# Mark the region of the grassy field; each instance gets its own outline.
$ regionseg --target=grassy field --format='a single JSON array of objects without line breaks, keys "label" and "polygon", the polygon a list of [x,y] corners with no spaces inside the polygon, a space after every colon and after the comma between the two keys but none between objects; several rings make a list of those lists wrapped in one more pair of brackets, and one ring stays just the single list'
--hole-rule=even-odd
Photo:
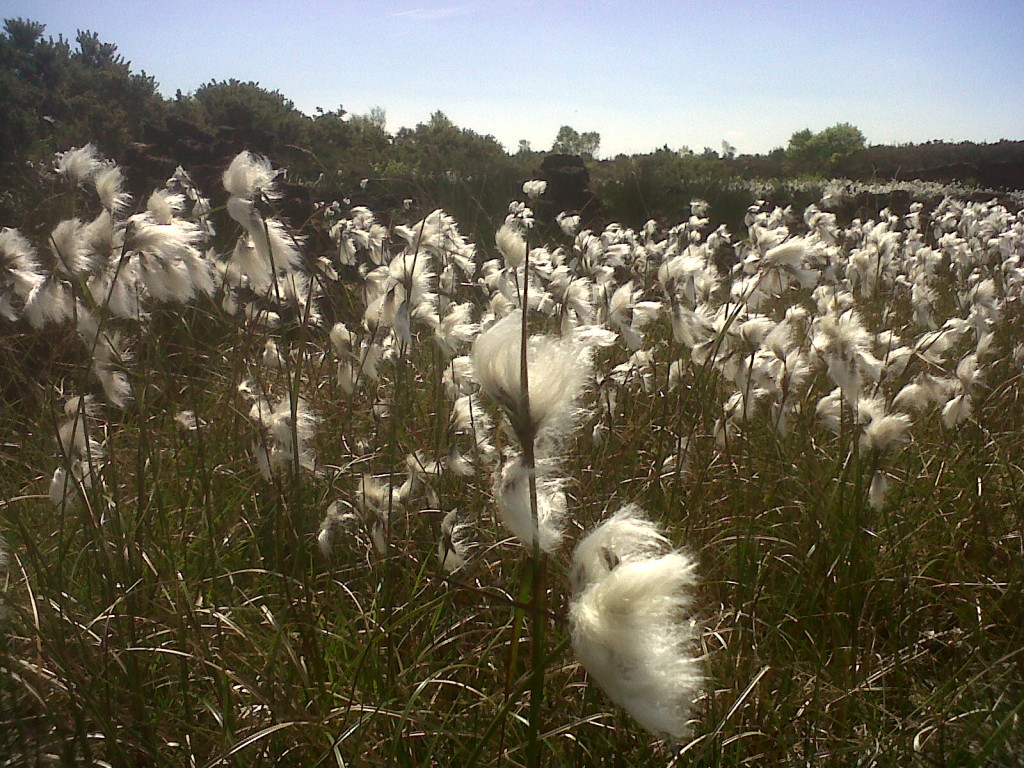
[{"label": "grassy field", "polygon": [[[156,197],[128,198],[110,164],[86,153],[65,155],[59,165],[67,187],[53,203],[52,232],[34,242],[0,234],[0,459],[0,533],[5,541],[0,646],[0,765],[216,766],[637,765],[985,766],[1018,764],[1024,751],[1024,215],[990,204],[955,202],[844,223],[825,211],[752,210],[740,235],[718,230],[696,203],[690,221],[590,233],[532,227],[528,201],[511,206],[495,252],[478,252],[442,213],[410,210],[408,226],[384,228],[365,210],[322,211],[336,253],[317,260],[274,211],[273,170],[243,155],[227,171],[216,209],[182,175]],[[639,505],[667,536],[658,554],[679,550],[694,559],[698,576],[686,615],[665,616],[680,635],[668,652],[693,660],[705,679],[692,703],[687,685],[667,683],[682,737],[664,741],[612,702],[578,661],[572,640],[581,593],[573,547],[604,518],[630,502]],[[531,407],[523,404],[520,334],[510,361],[511,403],[481,384],[479,338],[525,303],[530,336]],[[506,474],[517,460],[536,465],[523,535],[502,523]],[[531,545],[539,509],[563,504],[566,515],[550,546]],[[533,422],[544,403],[555,412],[553,432]],[[579,363],[581,391],[555,375]],[[612,575],[629,563],[611,552]],[[734,249],[735,268],[715,267]]]}]

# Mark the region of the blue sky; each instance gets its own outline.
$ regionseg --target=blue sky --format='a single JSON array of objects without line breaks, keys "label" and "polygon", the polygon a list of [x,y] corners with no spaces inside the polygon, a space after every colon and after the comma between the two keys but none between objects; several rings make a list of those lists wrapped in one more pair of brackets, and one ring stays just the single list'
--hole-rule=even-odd
[{"label": "blue sky", "polygon": [[0,0],[3,17],[23,17],[47,24],[47,34],[74,38],[78,29],[91,29],[140,69],[156,78],[164,95],[191,91],[212,79],[251,80],[281,92],[304,111],[342,107],[356,114],[384,106],[390,131],[422,122],[440,108],[458,125],[493,135],[513,152],[522,138],[536,149],[548,149],[560,124],[601,133],[601,157],[662,147],[719,148],[726,139],[743,152],[764,152],[786,144],[793,131],[845,122],[856,124],[873,144],[935,139],[985,141],[1024,138],[1024,2],[1018,0],[867,2],[724,2],[583,0],[394,0],[357,2],[230,0],[216,1]]}]

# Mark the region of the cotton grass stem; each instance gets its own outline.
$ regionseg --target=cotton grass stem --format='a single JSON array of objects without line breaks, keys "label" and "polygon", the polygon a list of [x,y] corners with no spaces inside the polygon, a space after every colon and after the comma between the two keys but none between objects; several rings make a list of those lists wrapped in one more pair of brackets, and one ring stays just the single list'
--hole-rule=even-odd
[{"label": "cotton grass stem", "polygon": [[[538,511],[535,446],[535,434],[531,425],[523,445],[523,457],[528,474],[531,517],[535,531],[531,563],[532,609],[532,627],[530,697],[530,707],[527,750],[527,765],[533,768],[542,764],[540,738],[545,682],[545,647],[546,575],[545,560],[540,541],[540,523]],[[529,336],[528,319],[530,252],[528,238],[525,249],[523,284],[521,297],[522,317],[520,356],[521,423],[532,425],[530,409],[528,352],[528,340]]]}]

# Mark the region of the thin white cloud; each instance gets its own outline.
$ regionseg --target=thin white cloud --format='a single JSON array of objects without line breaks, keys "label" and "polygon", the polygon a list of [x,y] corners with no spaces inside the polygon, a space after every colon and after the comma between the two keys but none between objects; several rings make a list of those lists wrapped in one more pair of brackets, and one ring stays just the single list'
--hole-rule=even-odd
[{"label": "thin white cloud", "polygon": [[418,20],[422,21],[427,20],[438,20],[450,18],[468,13],[471,9],[471,3],[459,4],[461,5],[448,6],[437,8],[417,8],[388,14],[388,18],[402,18]]}]

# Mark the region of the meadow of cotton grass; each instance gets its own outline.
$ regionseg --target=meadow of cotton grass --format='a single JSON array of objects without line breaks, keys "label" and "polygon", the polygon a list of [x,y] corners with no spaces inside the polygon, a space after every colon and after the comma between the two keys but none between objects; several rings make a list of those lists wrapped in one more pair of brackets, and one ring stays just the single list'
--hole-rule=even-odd
[{"label": "meadow of cotton grass", "polygon": [[480,251],[443,210],[412,211],[400,222],[338,203],[317,212],[333,249],[318,253],[277,209],[279,168],[245,152],[229,164],[220,190],[198,190],[182,169],[160,190],[125,190],[123,170],[88,146],[59,156],[47,226],[0,232],[0,353],[3,373],[0,553],[0,760],[6,765],[771,765],[1011,765],[1024,749],[1023,502],[1024,214],[997,204],[953,199],[847,222],[823,204],[800,211],[755,205],[739,234],[717,226],[699,200],[689,220],[584,231],[572,211],[543,226],[530,208],[544,187],[532,182],[495,224],[497,251]]}]

